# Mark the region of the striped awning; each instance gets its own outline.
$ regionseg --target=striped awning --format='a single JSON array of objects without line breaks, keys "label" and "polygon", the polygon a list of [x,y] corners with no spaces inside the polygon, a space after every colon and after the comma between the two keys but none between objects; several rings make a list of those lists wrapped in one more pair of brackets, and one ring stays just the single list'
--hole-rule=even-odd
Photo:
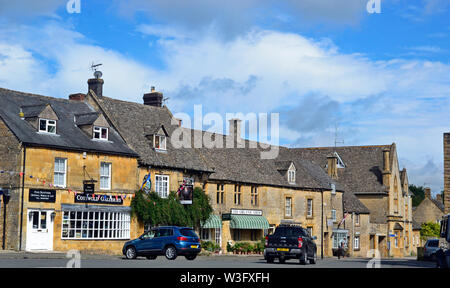
[{"label": "striped awning", "polygon": [[205,229],[222,228],[222,225],[220,217],[217,215],[210,215],[210,216],[206,222],[204,223],[200,223],[202,224],[202,228]]},{"label": "striped awning", "polygon": [[266,218],[262,216],[244,215],[231,215],[231,217],[230,228],[235,229],[267,229],[269,228],[269,224]]}]

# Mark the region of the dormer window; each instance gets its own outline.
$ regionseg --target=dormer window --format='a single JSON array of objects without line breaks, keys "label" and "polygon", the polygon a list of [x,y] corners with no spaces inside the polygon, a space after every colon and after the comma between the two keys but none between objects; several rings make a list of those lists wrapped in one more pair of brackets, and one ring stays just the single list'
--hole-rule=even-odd
[{"label": "dormer window", "polygon": [[154,148],[158,150],[166,150],[166,136],[160,135],[154,135]]},{"label": "dormer window", "polygon": [[56,122],[55,120],[43,119],[39,119],[39,132],[49,133],[54,134],[56,134]]},{"label": "dormer window", "polygon": [[102,140],[108,141],[108,128],[104,127],[93,126],[93,139]]}]

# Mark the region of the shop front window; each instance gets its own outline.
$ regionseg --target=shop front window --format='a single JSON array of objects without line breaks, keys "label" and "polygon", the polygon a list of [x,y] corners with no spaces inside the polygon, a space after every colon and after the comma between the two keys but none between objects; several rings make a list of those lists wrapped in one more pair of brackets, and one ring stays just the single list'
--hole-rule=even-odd
[{"label": "shop front window", "polygon": [[129,213],[117,212],[101,212],[87,211],[83,212],[77,211],[63,211],[62,228],[62,239],[130,239],[130,217]]}]

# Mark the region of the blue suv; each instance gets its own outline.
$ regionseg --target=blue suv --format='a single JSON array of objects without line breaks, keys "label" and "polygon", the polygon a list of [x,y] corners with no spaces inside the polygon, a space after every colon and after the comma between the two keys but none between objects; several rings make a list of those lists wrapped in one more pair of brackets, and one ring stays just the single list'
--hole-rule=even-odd
[{"label": "blue suv", "polygon": [[155,228],[145,233],[137,239],[126,242],[123,247],[123,253],[127,259],[134,259],[138,256],[144,256],[148,259],[155,260],[157,256],[164,255],[169,260],[174,260],[179,255],[184,255],[189,260],[194,260],[201,249],[200,240],[198,236],[192,228],[171,226]]}]

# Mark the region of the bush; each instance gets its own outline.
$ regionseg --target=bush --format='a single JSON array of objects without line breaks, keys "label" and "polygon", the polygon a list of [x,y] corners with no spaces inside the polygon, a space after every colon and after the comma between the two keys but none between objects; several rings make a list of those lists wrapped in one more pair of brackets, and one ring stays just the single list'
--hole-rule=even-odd
[{"label": "bush", "polygon": [[439,238],[440,236],[440,225],[436,223],[430,222],[426,223],[423,223],[421,226],[420,234],[423,239],[434,237],[432,238]]},{"label": "bush", "polygon": [[162,198],[154,192],[146,193],[142,191],[137,191],[131,202],[132,215],[137,217],[140,222],[153,226],[166,225],[200,227],[200,223],[206,221],[210,216],[213,210],[210,204],[208,197],[201,188],[197,187],[194,190],[193,201],[193,205],[183,205],[178,201],[176,192],[171,192],[167,198]]}]

